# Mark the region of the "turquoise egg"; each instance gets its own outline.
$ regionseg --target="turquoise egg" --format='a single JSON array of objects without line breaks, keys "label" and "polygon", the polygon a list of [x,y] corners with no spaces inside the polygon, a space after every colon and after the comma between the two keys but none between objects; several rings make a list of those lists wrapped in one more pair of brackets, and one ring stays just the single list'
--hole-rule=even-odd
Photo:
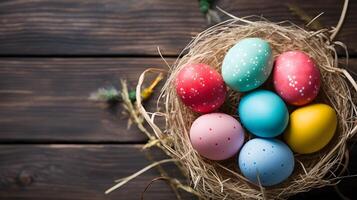
[{"label": "turquoise egg", "polygon": [[229,87],[236,91],[243,92],[251,90],[256,88],[263,84],[268,78],[272,70],[273,62],[273,57],[271,48],[268,42],[262,39],[258,38],[247,38],[241,40],[230,49],[226,55],[223,61],[222,68],[222,75],[225,82]]},{"label": "turquoise egg", "polygon": [[260,184],[263,186],[270,186],[278,184],[282,182],[288,178],[292,173],[295,165],[293,153],[287,145],[281,141],[276,139],[258,138],[254,138],[256,139],[249,140],[242,148],[239,154],[238,163],[242,174],[252,182],[256,184]]},{"label": "turquoise egg", "polygon": [[269,138],[278,136],[284,131],[288,124],[289,119],[289,115],[288,110],[283,100],[276,94],[270,91],[266,90],[259,90],[246,94],[248,95],[243,96],[239,103],[238,108],[238,113],[241,122],[245,128],[256,136]]}]

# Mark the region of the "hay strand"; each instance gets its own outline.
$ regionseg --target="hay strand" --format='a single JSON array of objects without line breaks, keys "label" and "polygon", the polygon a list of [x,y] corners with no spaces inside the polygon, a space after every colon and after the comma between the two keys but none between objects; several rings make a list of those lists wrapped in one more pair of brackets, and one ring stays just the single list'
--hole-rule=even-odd
[{"label": "hay strand", "polygon": [[[197,35],[184,50],[189,52],[169,67],[168,78],[163,88],[159,100],[165,106],[165,111],[160,116],[165,118],[166,127],[159,127],[141,104],[140,96],[137,96],[139,110],[153,131],[167,155],[177,160],[177,164],[183,173],[191,182],[191,186],[200,198],[207,199],[272,199],[285,199],[297,193],[308,191],[314,188],[337,184],[340,179],[338,174],[341,167],[346,166],[346,156],[347,140],[356,134],[356,119],[357,114],[354,102],[357,90],[356,83],[347,71],[340,66],[334,46],[341,45],[330,41],[330,32],[326,29],[315,31],[307,31],[289,22],[273,23],[262,19],[253,16],[248,18],[240,18],[234,17],[211,28]],[[301,165],[297,165],[291,177],[286,181],[274,187],[264,187],[250,183],[242,176],[237,168],[234,160],[220,163],[204,159],[193,149],[189,139],[189,128],[198,115],[187,108],[182,104],[176,95],[174,81],[177,74],[186,63],[199,62],[208,64],[219,71],[225,54],[237,41],[247,37],[259,37],[268,41],[272,45],[274,57],[287,50],[301,50],[307,52],[317,63],[323,79],[319,100],[332,106],[338,114],[339,125],[334,138],[327,147],[318,153],[307,155],[295,155],[296,160]],[[242,94],[229,90],[228,104],[236,106]],[[140,76],[136,91],[140,91],[146,72],[157,72],[157,69],[148,69]],[[170,138],[170,143],[163,139]],[[337,27],[333,32],[337,34]],[[234,110],[228,114],[235,114]]]},{"label": "hay strand", "polygon": [[[142,104],[141,89],[147,73],[161,73],[166,70],[150,68],[141,73],[136,89],[136,95],[137,103],[135,107],[151,128],[153,133],[146,129],[143,129],[151,141],[144,147],[158,146],[171,158],[153,163],[132,175],[120,180],[118,184],[106,191],[108,193],[119,187],[153,167],[168,162],[174,162],[183,174],[190,182],[190,186],[183,185],[174,178],[164,177],[177,187],[194,194],[202,199],[216,199],[220,200],[241,199],[285,199],[295,194],[308,191],[312,189],[336,184],[343,178],[355,177],[352,175],[342,176],[346,169],[349,159],[347,147],[347,141],[357,133],[357,108],[355,104],[357,96],[357,83],[348,72],[343,68],[338,59],[335,47],[340,46],[346,50],[346,65],[348,65],[348,54],[346,46],[338,41],[333,41],[341,28],[347,12],[348,0],[345,0],[341,16],[337,25],[333,30],[323,29],[312,31],[308,31],[294,24],[287,21],[276,23],[271,22],[261,17],[253,16],[241,18],[236,17],[218,8],[220,11],[233,18],[215,25],[200,33],[186,46],[182,52],[189,52],[180,58],[183,53],[180,54],[179,59],[171,66],[164,60],[168,68],[168,77],[158,99],[158,105],[164,105],[164,112],[148,112]],[[316,153],[307,155],[295,155],[296,165],[293,174],[285,181],[277,186],[269,187],[253,184],[241,175],[234,159],[222,162],[210,161],[200,156],[192,147],[189,137],[189,130],[192,122],[199,116],[181,103],[176,94],[174,81],[177,74],[185,64],[201,62],[210,65],[220,72],[223,59],[226,53],[237,41],[249,37],[259,37],[268,41],[271,45],[275,57],[283,52],[290,50],[300,50],[306,52],[317,62],[322,78],[322,88],[316,101],[330,104],[338,114],[338,127],[332,141],[322,150]],[[226,104],[231,106],[223,109],[221,111],[235,116],[235,108],[242,94],[229,89]],[[166,123],[163,128],[155,123],[155,117],[163,117]],[[269,82],[262,87],[269,87]]]}]

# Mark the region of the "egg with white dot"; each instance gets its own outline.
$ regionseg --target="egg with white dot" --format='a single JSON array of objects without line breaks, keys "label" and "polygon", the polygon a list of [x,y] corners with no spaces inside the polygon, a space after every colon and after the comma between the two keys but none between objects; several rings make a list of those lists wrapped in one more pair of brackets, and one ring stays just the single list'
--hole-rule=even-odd
[{"label": "egg with white dot", "polygon": [[318,69],[314,60],[310,56],[305,53],[301,51],[289,51],[283,53],[276,58],[273,73],[274,86],[277,93],[289,104],[299,106],[307,104],[314,100],[318,94],[320,87],[320,73]]},{"label": "egg with white dot", "polygon": [[244,141],[244,131],[240,123],[236,119],[229,115],[222,113],[208,113],[210,114],[205,114],[197,118],[193,123],[190,129],[190,140],[193,147],[200,155],[211,160],[224,160],[229,158],[233,156],[238,152],[242,145]]},{"label": "egg with white dot", "polygon": [[211,112],[217,109],[224,103],[226,95],[226,87],[223,80],[222,76],[216,71],[208,65],[201,63],[196,63],[194,64],[188,64],[183,67],[179,72],[176,77],[176,91],[182,102],[191,109],[196,112],[202,113],[206,113]]},{"label": "egg with white dot", "polygon": [[287,179],[292,173],[294,168],[294,157],[292,152],[288,146],[284,143],[277,139],[255,138],[256,139],[249,140],[242,148],[239,154],[238,162],[240,170],[245,177],[252,182],[258,185],[259,183],[263,186],[272,186],[280,183]]},{"label": "egg with white dot", "polygon": [[243,92],[255,89],[264,83],[268,78],[272,70],[273,63],[273,59],[272,50],[268,42],[260,38],[246,38],[241,40],[232,47],[227,53],[224,58],[222,66],[222,75],[225,82],[229,87],[236,91]]}]

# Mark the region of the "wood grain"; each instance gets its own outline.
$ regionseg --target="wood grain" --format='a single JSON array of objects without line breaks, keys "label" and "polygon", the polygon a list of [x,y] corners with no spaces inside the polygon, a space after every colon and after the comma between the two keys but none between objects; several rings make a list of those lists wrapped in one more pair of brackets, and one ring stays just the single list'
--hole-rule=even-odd
[{"label": "wood grain", "polygon": [[[118,190],[106,196],[103,192],[114,184],[114,180],[128,176],[137,171],[145,167],[149,162],[141,150],[141,146],[132,145],[128,146],[114,145],[12,145],[4,145],[0,147],[0,199],[8,200],[21,199],[29,199],[46,200],[50,199],[63,200],[87,200],[110,199],[119,199],[134,200],[140,199],[141,194],[147,185],[152,179],[160,176],[155,168],[143,174]],[[163,181],[155,181],[145,195],[145,199],[156,199],[161,200],[174,199],[175,195],[171,192],[171,188]],[[171,171],[177,173],[173,165],[166,164]],[[156,158],[164,158],[161,154],[153,152]],[[190,196],[186,194],[187,199]]]},{"label": "wood grain", "polygon": [[[46,200],[50,199],[63,200],[96,200],[101,199],[136,200],[140,198],[141,193],[152,179],[159,176],[158,172],[154,169],[148,171],[121,188],[108,195],[104,195],[104,191],[113,185],[113,180],[128,176],[149,164],[140,145],[2,145],[0,148],[0,199],[13,200],[17,199],[26,200]],[[149,189],[144,199],[155,199],[160,200],[175,199],[174,195],[167,184],[161,181],[156,181]],[[301,194],[290,199],[340,199],[332,187],[328,187]],[[339,185],[339,190],[348,197],[353,198],[355,193],[356,188],[355,179],[352,178],[343,180]],[[356,147],[351,153],[350,175],[357,173],[356,157],[357,155]],[[177,177],[179,174],[174,165],[166,164],[164,166],[169,172]],[[160,152],[154,151],[153,154],[157,160],[164,158]],[[182,194],[185,200],[194,199],[193,197],[187,194]]]},{"label": "wood grain", "polygon": [[[162,67],[166,65],[160,58],[115,58],[111,59],[101,58],[70,58],[53,58],[49,59],[35,58],[1,58],[0,63],[0,142],[48,142],[52,143],[109,142],[143,142],[147,138],[134,126],[127,131],[127,119],[121,115],[122,107],[118,106],[111,108],[106,108],[104,103],[100,104],[88,100],[89,94],[101,87],[107,87],[113,85],[120,89],[119,79],[128,79],[130,88],[135,88],[139,76],[146,68],[155,66]],[[146,106],[150,108],[155,108],[155,97]],[[173,62],[169,58],[168,62]]]},{"label": "wood grain", "polygon": [[[136,0],[104,0],[100,1],[94,0],[58,0],[54,1],[44,0],[2,0],[0,4],[0,55],[158,55],[157,50],[158,45],[164,55],[177,55],[193,36],[207,28],[204,16],[199,12],[198,1],[184,0],[150,0],[146,1]],[[293,3],[301,7],[307,14],[314,16],[322,12],[326,13],[318,19],[326,27],[336,26],[343,3],[339,0],[316,0],[307,2],[303,0],[288,0],[284,1],[270,0],[242,0],[238,1],[220,0],[217,4],[223,9],[239,17],[251,15],[261,15],[274,22],[289,20],[299,25],[305,24],[301,19],[289,11],[288,4]],[[351,54],[356,55],[357,49],[357,42],[354,38],[357,30],[357,13],[352,11],[357,10],[357,1],[351,1],[345,24],[337,40],[347,43]],[[222,19],[229,18],[221,13]]]},{"label": "wood grain", "polygon": [[[153,66],[164,67],[164,62],[158,58],[53,58],[49,59],[39,58],[2,58],[0,62],[0,142],[39,142],[62,143],[92,143],[99,142],[103,143],[118,142],[144,142],[146,139],[142,133],[133,126],[130,130],[126,129],[127,123],[125,118],[121,118],[121,105],[110,109],[104,108],[104,104],[97,104],[88,100],[89,94],[98,88],[113,85],[119,88],[119,78],[127,78],[132,89],[135,85],[139,76],[146,68]],[[357,74],[357,59],[350,59],[350,65],[351,73]],[[148,102],[147,108],[155,108],[155,97]],[[172,58],[167,61],[173,63]]]},{"label": "wood grain", "polygon": [[[127,176],[149,164],[141,145],[146,139],[141,132],[134,127],[127,131],[126,119],[120,119],[121,107],[107,107],[103,104],[93,103],[87,99],[90,93],[99,88],[113,85],[118,87],[120,78],[128,79],[131,89],[135,86],[139,74],[148,67],[164,67],[165,63],[158,56],[157,49],[158,45],[164,55],[172,58],[167,60],[170,64],[193,36],[207,28],[204,16],[199,12],[198,1],[182,0],[100,0],[1,0],[0,6],[0,199],[13,200],[55,200],[140,199],[141,193],[152,179],[159,176],[155,168],[145,173],[110,195],[104,195],[104,191],[113,185],[113,180]],[[303,0],[243,0],[237,1],[219,0],[217,5],[236,16],[261,15],[275,22],[289,20],[299,25],[305,24],[288,10],[288,3],[295,3],[312,16],[325,12],[319,19],[322,24],[328,27],[336,25],[343,3],[338,0],[316,0],[307,2]],[[357,1],[350,1],[349,11],[344,25],[337,40],[347,43],[351,56],[357,56],[357,43],[355,39],[357,28]],[[149,189],[144,199],[176,199],[166,182],[157,181]],[[338,195],[331,186],[295,196],[290,199],[339,199]],[[355,195],[356,183],[354,178],[343,180],[338,186],[343,194],[352,199]],[[351,147],[349,174],[357,174],[357,148]],[[357,59],[351,59],[349,69],[353,74],[357,74]],[[172,164],[165,167],[176,177],[180,174]],[[152,151],[156,160],[163,159],[162,152]],[[153,109],[155,104],[152,99],[146,106]],[[195,199],[191,196],[183,193],[183,199]],[[220,13],[223,20],[229,18]]]}]

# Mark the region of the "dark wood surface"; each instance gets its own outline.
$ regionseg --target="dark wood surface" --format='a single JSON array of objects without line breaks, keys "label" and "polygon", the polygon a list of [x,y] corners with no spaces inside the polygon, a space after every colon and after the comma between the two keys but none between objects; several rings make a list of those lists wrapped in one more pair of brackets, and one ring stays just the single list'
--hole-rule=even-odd
[{"label": "dark wood surface", "polygon": [[[198,9],[198,0],[100,0],[59,0],[55,1],[43,0],[1,0],[0,5],[0,54],[7,55],[29,54],[36,55],[157,55],[157,45],[161,48],[164,55],[177,55],[193,36],[207,27],[205,19]],[[288,20],[300,25],[305,23],[289,11],[288,3],[299,5],[308,15],[315,16],[321,12],[326,13],[318,19],[326,27],[336,26],[342,7],[342,0],[315,0],[311,1],[301,0],[241,0],[237,1],[221,0],[216,4],[223,9],[240,17],[251,15],[260,15],[276,22]],[[357,8],[357,1],[351,0],[349,10],[343,30],[339,36],[339,39],[349,44],[350,53],[357,53],[357,45],[354,38],[356,31],[357,16],[353,13]],[[223,14],[219,13],[223,19],[228,19]]]},{"label": "dark wood surface", "polygon": [[[207,27],[204,16],[199,12],[198,1],[134,0],[58,0],[54,1],[36,0],[1,0],[0,5],[0,199],[10,200],[21,199],[29,200],[36,199],[87,200],[102,199],[140,199],[141,193],[150,181],[159,175],[156,169],[151,170],[110,195],[104,195],[104,191],[113,184],[113,180],[129,175],[150,163],[141,148],[146,139],[136,128],[126,129],[126,120],[120,117],[121,107],[108,108],[103,104],[90,102],[87,97],[98,88],[112,85],[119,86],[119,78],[128,79],[130,87],[134,86],[139,75],[145,68],[154,66],[166,67],[157,52],[158,45],[171,64],[181,50],[193,36]],[[318,19],[326,27],[336,26],[342,6],[342,0],[315,0],[311,1],[297,0],[278,1],[272,0],[241,0],[237,1],[219,0],[216,5],[237,16],[260,15],[274,21],[288,20],[303,26],[303,21],[289,11],[288,4],[292,3],[298,5],[310,15],[314,16],[322,12],[326,13]],[[351,0],[347,19],[337,39],[347,44],[351,57],[349,67],[351,73],[357,74],[357,42],[355,38],[357,27],[357,1]],[[162,180],[153,184],[145,195],[145,199],[175,199],[169,187]],[[338,199],[339,197],[331,186],[293,197],[292,199]],[[356,179],[351,178],[342,181],[338,186],[342,193],[351,199],[355,196],[357,185]],[[351,142],[349,174],[357,174],[357,150]],[[159,152],[153,151],[156,159],[165,158]],[[168,166],[171,173],[177,173],[174,167]],[[149,101],[147,107],[155,106],[154,101]],[[192,196],[184,195],[184,199],[192,199]],[[220,13],[223,20],[229,18]]]},{"label": "dark wood surface", "polygon": [[[113,185],[114,180],[125,177],[143,168],[150,163],[146,157],[147,153],[141,150],[142,145],[92,145],[49,144],[47,145],[1,145],[0,150],[0,199],[23,199],[46,200],[50,199],[67,200],[88,200],[111,199],[135,200],[140,199],[141,194],[152,179],[160,176],[155,167],[130,182],[126,185],[109,195],[105,195],[103,192]],[[164,181],[155,181],[144,195],[145,199],[167,200],[176,198],[169,187]],[[328,188],[319,189],[290,198],[294,200],[303,199],[340,199],[332,186]],[[348,197],[352,199],[354,198],[356,187],[354,179],[345,179],[337,186],[341,192]],[[357,173],[357,150],[351,153],[351,173]],[[178,172],[173,165],[165,164],[162,166],[177,176]],[[165,157],[158,151],[154,151],[150,154],[157,160]],[[181,193],[184,199],[194,199],[189,194]]]},{"label": "dark wood surface", "polygon": [[[137,79],[144,70],[152,65],[164,68],[165,64],[161,58],[0,58],[0,65],[0,138],[0,142],[6,143],[11,142],[37,142],[68,143],[72,142],[79,143],[93,143],[97,142],[108,143],[122,142],[141,143],[147,139],[135,126],[127,131],[127,120],[121,116],[122,106],[117,106],[111,108],[102,103],[96,103],[88,99],[90,93],[94,91],[99,87],[104,87],[113,85],[120,88],[119,79],[126,79],[131,89],[136,86]],[[352,66],[357,66],[357,59],[350,59],[349,64],[351,73]],[[155,98],[146,105],[149,108],[155,105]],[[167,59],[168,63],[173,63],[175,59]]]},{"label": "dark wood surface", "polygon": [[[125,177],[143,168],[150,163],[142,150],[140,145],[60,145],[1,145],[0,150],[0,199],[4,200],[9,199],[27,199],[46,200],[51,199],[66,200],[70,199],[77,200],[120,199],[136,200],[140,198],[142,193],[151,180],[160,175],[155,168],[147,172],[130,182],[119,190],[109,195],[105,195],[103,192],[114,184],[114,180]],[[158,181],[153,184],[145,194],[145,199],[156,199],[161,200],[174,199],[175,195],[171,192],[171,188],[163,181]],[[152,154],[158,156],[159,152]],[[164,165],[170,167],[170,164]]]},{"label": "dark wood surface", "polygon": [[[160,58],[33,58],[0,58],[0,65],[0,138],[0,142],[76,142],[144,142],[147,138],[134,126],[127,131],[127,120],[121,116],[122,106],[109,107],[104,103],[96,103],[88,99],[91,92],[95,91],[100,87],[114,86],[120,88],[119,79],[127,79],[130,88],[135,88],[138,77],[147,67],[154,66],[164,67],[164,61]],[[149,101],[147,107],[155,106],[155,101]],[[167,62],[173,62],[173,59],[167,59]]]}]

